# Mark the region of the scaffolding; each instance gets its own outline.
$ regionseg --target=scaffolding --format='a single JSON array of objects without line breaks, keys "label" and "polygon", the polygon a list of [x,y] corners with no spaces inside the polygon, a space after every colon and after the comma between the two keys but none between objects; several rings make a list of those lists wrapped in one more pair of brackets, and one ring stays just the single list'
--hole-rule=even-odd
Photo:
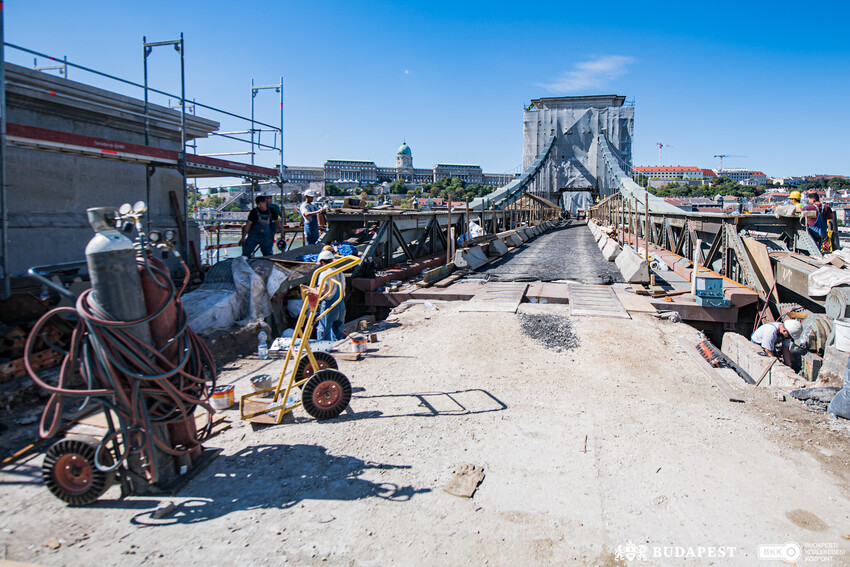
[{"label": "scaffolding", "polygon": [[[230,177],[242,178],[255,189],[259,180],[270,180],[279,186],[281,206],[286,202],[283,175],[283,77],[277,85],[251,85],[251,117],[245,116],[193,100],[193,113],[196,106],[228,119],[251,125],[247,129],[210,132],[207,139],[221,139],[250,145],[247,152],[199,153],[195,142],[195,153],[187,153],[187,140],[185,74],[185,45],[182,33],[179,39],[153,42],[142,39],[144,80],[141,84],[82,65],[4,41],[3,32],[3,13],[0,9],[0,61],[5,62],[0,67],[0,263],[4,299],[11,295],[11,276],[9,272],[9,230],[6,173],[7,144],[45,151],[61,152],[93,158],[117,160],[145,165],[146,202],[151,200],[151,177],[156,169],[162,167],[179,170],[182,178],[182,216],[177,202],[173,203],[183,254],[199,268],[195,255],[189,248],[189,178]],[[62,78],[67,79],[69,67],[142,92],[144,101],[143,114],[145,129],[144,144],[135,144],[18,124],[7,124],[5,60],[6,48],[36,57],[61,62]],[[148,59],[158,46],[172,46],[180,55],[180,96],[150,86],[148,79]],[[178,152],[151,145],[151,131],[150,98],[152,94],[179,101],[180,117],[178,122],[160,114],[156,121],[179,128],[180,144]],[[274,89],[280,94],[280,124],[274,125],[255,119],[254,99],[259,90]],[[259,151],[278,151],[280,159],[275,169],[255,164],[255,154]],[[222,159],[217,156],[233,156],[250,154],[250,164]],[[59,68],[53,65],[35,66],[36,71]],[[271,144],[262,140],[262,133],[273,136]],[[62,93],[50,92],[49,94],[62,98]],[[122,110],[131,115],[139,115],[131,110]],[[97,106],[97,102],[89,100],[85,103]]]}]

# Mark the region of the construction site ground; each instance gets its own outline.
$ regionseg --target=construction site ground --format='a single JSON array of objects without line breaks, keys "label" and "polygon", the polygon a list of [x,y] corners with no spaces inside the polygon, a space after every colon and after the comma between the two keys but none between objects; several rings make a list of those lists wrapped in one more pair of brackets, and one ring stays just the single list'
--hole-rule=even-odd
[{"label": "construction site ground", "polygon": [[[46,565],[514,565],[609,565],[638,564],[759,565],[759,545],[797,542],[806,557],[827,557],[833,566],[850,563],[850,463],[848,422],[814,412],[790,398],[781,402],[775,390],[748,386],[731,371],[722,372],[746,403],[730,403],[679,344],[680,336],[695,345],[699,335],[692,327],[633,312],[631,319],[569,315],[569,305],[521,304],[517,313],[461,312],[466,302],[437,302],[431,306],[417,303],[386,321],[365,360],[339,362],[355,387],[350,408],[337,419],[319,423],[297,409],[294,422],[255,430],[234,409],[225,411],[233,426],[206,443],[223,452],[175,496],[136,496],[121,500],[115,486],[93,507],[69,508],[44,489],[40,474],[41,455],[0,470],[0,558]],[[222,369],[220,383],[235,383],[238,394],[247,392],[251,375],[280,372],[281,361],[248,357]],[[467,463],[484,470],[483,480],[471,499],[444,492],[456,469]],[[562,340],[549,349],[523,331],[555,320]],[[177,508],[158,519],[156,512],[172,501]]]}]

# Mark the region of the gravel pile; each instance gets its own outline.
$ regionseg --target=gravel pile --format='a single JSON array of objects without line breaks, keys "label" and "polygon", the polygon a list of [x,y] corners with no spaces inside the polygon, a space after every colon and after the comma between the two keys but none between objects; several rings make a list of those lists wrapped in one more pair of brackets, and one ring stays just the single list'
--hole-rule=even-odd
[{"label": "gravel pile", "polygon": [[547,314],[530,314],[524,313],[519,315],[522,331],[528,336],[541,342],[544,347],[559,352],[579,347],[579,340],[573,331],[570,317]]}]

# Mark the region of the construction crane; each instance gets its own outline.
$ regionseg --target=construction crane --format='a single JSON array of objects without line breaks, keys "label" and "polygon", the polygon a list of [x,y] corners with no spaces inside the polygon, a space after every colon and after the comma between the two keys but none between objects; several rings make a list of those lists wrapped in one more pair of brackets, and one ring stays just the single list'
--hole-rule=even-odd
[{"label": "construction crane", "polygon": [[732,157],[733,158],[746,158],[747,156],[740,155],[718,154],[713,156],[716,157],[720,159],[720,165],[719,170],[723,170],[723,159],[726,158]]},{"label": "construction crane", "polygon": [[672,148],[673,146],[666,144],[660,143],[656,143],[659,149],[658,152],[658,166],[661,167],[662,165],[662,151],[663,147],[665,147]]}]

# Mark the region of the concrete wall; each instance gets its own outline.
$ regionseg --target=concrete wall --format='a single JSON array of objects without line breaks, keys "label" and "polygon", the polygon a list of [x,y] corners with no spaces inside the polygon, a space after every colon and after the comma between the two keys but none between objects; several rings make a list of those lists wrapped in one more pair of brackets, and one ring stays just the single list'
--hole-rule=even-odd
[{"label": "concrete wall", "polygon": [[[9,214],[9,271],[12,276],[23,274],[31,266],[84,260],[84,248],[93,233],[86,219],[86,208],[98,206],[119,206],[123,203],[146,200],[145,181],[145,165],[9,145],[7,151],[7,191]],[[144,145],[143,101],[7,63],[7,121],[12,123]],[[157,168],[151,179],[151,196],[149,204],[153,229],[177,228],[177,219],[169,199],[169,191],[176,192],[181,208],[183,201],[182,177],[176,168]],[[180,112],[150,104],[151,128],[150,146],[173,150],[180,150]],[[218,128],[217,122],[187,115],[187,137],[201,137]],[[197,226],[190,222],[190,239],[198,240]]]}]

